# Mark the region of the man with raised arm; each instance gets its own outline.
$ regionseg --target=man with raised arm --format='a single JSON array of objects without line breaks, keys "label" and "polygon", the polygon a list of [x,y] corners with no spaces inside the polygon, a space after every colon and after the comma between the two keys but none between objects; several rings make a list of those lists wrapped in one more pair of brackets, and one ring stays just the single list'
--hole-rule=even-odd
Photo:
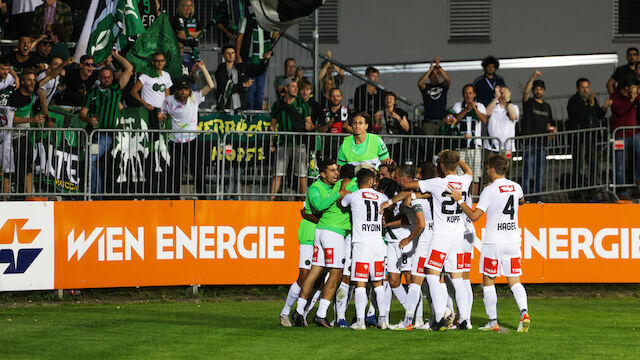
[{"label": "man with raised arm", "polygon": [[[509,161],[501,155],[492,155],[488,161],[487,172],[492,183],[483,190],[475,210],[463,201],[460,208],[474,222],[478,220],[486,213],[487,217],[480,261],[480,268],[483,275],[483,288],[485,309],[490,321],[480,330],[500,331],[497,319],[497,296],[495,288],[495,276],[506,275],[508,284],[520,310],[520,320],[517,332],[528,332],[530,321],[528,311],[526,291],[518,278],[522,275],[521,262],[521,233],[518,227],[518,206],[524,202],[523,191],[519,184],[505,178],[509,165]],[[459,202],[463,199],[462,193],[450,185],[449,192],[453,199]]]},{"label": "man with raised arm", "polygon": [[[440,275],[443,269],[451,275],[460,315],[460,322],[457,328],[463,330],[470,329],[470,319],[467,318],[469,304],[467,291],[462,276],[462,271],[464,267],[463,250],[465,223],[460,205],[465,200],[456,201],[451,198],[448,191],[450,185],[460,190],[464,197],[469,196],[468,192],[472,181],[473,172],[456,151],[450,150],[443,150],[438,154],[439,166],[444,176],[430,179],[405,182],[403,187],[408,190],[420,189],[424,193],[430,193],[433,200],[434,229],[432,239],[429,245],[426,262],[427,272],[426,276],[433,305],[436,323],[431,327],[440,331],[445,331],[448,327],[444,317],[446,305],[446,297],[440,285]],[[463,170],[463,175],[456,175],[458,166]]]}]

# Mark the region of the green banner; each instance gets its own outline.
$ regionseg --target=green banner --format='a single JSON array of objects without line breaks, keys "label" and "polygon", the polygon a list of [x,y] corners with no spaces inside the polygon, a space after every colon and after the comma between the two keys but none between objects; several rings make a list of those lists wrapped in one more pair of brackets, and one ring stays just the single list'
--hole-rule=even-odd
[{"label": "green banner", "polygon": [[86,144],[85,132],[80,130],[62,130],[66,128],[78,128],[82,129],[86,127],[86,123],[79,119],[79,115],[70,113],[59,107],[49,106],[49,117],[57,129],[40,132],[36,132],[32,138],[34,147],[34,182],[38,192],[74,193],[82,189],[84,178],[84,163]]}]

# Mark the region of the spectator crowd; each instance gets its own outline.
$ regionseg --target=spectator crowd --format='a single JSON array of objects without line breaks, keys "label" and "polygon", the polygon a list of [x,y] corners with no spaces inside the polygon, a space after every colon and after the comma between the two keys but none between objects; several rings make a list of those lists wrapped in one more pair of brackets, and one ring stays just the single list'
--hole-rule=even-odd
[{"label": "spectator crowd", "polygon": [[[0,27],[3,39],[17,39],[17,46],[3,48],[0,63],[0,105],[16,108],[13,123],[15,127],[54,127],[48,116],[48,106],[55,104],[77,108],[90,129],[114,129],[122,107],[145,107],[153,128],[170,119],[173,130],[197,130],[199,106],[213,89],[218,110],[262,110],[265,106],[265,87],[272,85],[278,95],[271,108],[271,130],[310,133],[355,134],[352,120],[355,113],[369,113],[367,132],[382,135],[392,158],[398,163],[412,159],[404,138],[391,135],[428,135],[436,139],[429,150],[434,153],[445,147],[455,147],[474,173],[472,192],[476,196],[483,181],[483,160],[493,153],[522,151],[524,169],[522,182],[524,193],[543,193],[548,137],[557,131],[550,104],[545,101],[546,86],[541,71],[535,70],[527,81],[522,94],[512,93],[507,80],[498,73],[500,61],[489,55],[482,62],[483,74],[450,95],[451,77],[441,65],[440,56],[433,59],[428,70],[418,78],[417,85],[423,99],[424,111],[421,126],[415,126],[406,110],[398,106],[397,95],[378,86],[379,72],[374,66],[365,70],[366,81],[351,94],[344,94],[341,88],[345,80],[345,70],[332,62],[331,51],[321,65],[318,79],[307,79],[293,58],[287,58],[273,84],[266,84],[266,70],[272,57],[272,49],[280,34],[263,30],[244,1],[221,1],[213,19],[205,23],[195,16],[198,1],[180,0],[171,20],[182,58],[182,76],[173,79],[166,70],[166,55],[158,51],[149,60],[157,74],[138,74],[125,57],[127,48],[117,51],[98,64],[88,53],[74,62],[66,42],[77,40],[90,1],[28,0],[0,0]],[[612,133],[627,151],[615,152],[615,182],[622,185],[629,175],[640,186],[640,129],[613,130],[619,127],[638,127],[640,115],[638,48],[627,49],[627,63],[617,68],[606,84],[609,98],[599,105],[588,78],[576,79],[576,93],[568,100],[566,130],[584,130],[602,127],[610,108]],[[278,193],[284,175],[291,165],[300,193],[305,193],[310,155],[318,148],[292,139],[279,139],[273,146],[277,159],[270,190]],[[212,27],[224,36],[220,63],[212,76],[198,54],[198,40]],[[101,192],[98,161],[112,147],[112,139],[105,133],[92,139],[99,150],[91,155],[91,192]],[[594,147],[586,148],[577,141],[571,144],[572,173],[579,174],[594,163],[598,155]],[[169,144],[178,154],[178,163],[194,161],[188,145],[195,136],[174,136]],[[34,162],[21,133],[12,138],[14,163]],[[140,2],[140,13],[147,28],[163,10],[159,0]],[[31,170],[28,164],[22,180],[25,187],[16,191],[30,193]],[[8,193],[9,181],[18,174],[5,166],[3,190]],[[319,157],[335,158],[338,144],[320,150]],[[527,139],[517,144],[512,140],[517,135]],[[317,81],[318,94],[313,94],[313,81]],[[444,135],[459,140],[442,142]],[[621,188],[619,195],[624,198],[630,195]],[[513,100],[522,100],[522,110]],[[275,150],[283,144],[286,151]],[[190,169],[202,167],[192,163]],[[352,95],[352,104],[345,99]],[[337,137],[327,141],[341,141]]]}]

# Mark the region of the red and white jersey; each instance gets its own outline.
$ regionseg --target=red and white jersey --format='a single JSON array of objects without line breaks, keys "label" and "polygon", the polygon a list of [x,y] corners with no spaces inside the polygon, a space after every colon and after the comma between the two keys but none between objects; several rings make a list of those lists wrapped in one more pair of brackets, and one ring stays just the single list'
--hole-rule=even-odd
[{"label": "red and white jersey", "polygon": [[463,233],[465,230],[465,216],[462,210],[455,200],[449,196],[448,189],[449,185],[461,191],[465,200],[467,198],[469,187],[473,179],[470,175],[448,175],[443,178],[434,178],[419,181],[420,190],[424,193],[430,193],[433,200],[432,204],[433,208],[434,228],[434,233]]},{"label": "red and white jersey", "polygon": [[483,240],[484,244],[503,242],[519,241],[520,237],[520,230],[518,226],[518,215],[519,201],[523,196],[523,192],[521,186],[515,182],[504,178],[499,178],[483,190],[476,208],[486,212],[486,217],[485,234]]},{"label": "red and white jersey", "polygon": [[352,230],[352,242],[359,242],[382,243],[383,236],[382,229],[382,214],[380,214],[380,210],[383,204],[389,200],[387,196],[371,188],[364,188],[356,191],[345,196],[341,203],[343,207],[350,206],[351,210]]}]

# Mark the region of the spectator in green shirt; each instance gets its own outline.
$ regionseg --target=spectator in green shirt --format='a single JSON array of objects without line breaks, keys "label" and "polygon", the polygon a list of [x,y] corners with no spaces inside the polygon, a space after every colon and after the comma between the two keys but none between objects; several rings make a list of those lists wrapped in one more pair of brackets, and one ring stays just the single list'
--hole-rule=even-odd
[{"label": "spectator in green shirt", "polygon": [[[297,82],[288,79],[284,81],[285,95],[273,105],[271,112],[271,118],[270,131],[275,131],[294,132],[301,133],[313,131],[316,127],[311,120],[311,112],[306,102],[298,96],[298,87]],[[290,161],[292,162],[293,174],[299,176],[299,186],[298,193],[304,194],[307,190],[307,169],[308,165],[307,146],[310,136],[292,135],[279,135],[277,149],[272,142],[271,152],[276,152],[276,164],[275,175],[272,180],[271,185],[271,194],[275,194],[279,191],[281,185],[282,179],[286,172]],[[276,196],[272,195],[271,200],[275,200]]]}]

